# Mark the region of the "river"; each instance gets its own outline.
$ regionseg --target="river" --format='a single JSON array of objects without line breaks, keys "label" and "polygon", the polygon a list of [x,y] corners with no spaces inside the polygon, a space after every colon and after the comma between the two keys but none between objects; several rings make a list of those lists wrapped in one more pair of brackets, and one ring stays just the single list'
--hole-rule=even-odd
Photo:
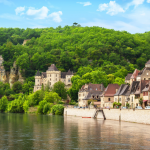
[{"label": "river", "polygon": [[111,120],[89,119],[78,117],[70,117],[41,115],[19,114],[0,114],[0,150],[59,150],[57,149],[67,150],[76,149],[74,150],[82,149],[80,150],[109,149],[125,149],[123,150],[132,149],[150,149],[150,125],[146,125],[134,123],[123,122],[113,121]]}]

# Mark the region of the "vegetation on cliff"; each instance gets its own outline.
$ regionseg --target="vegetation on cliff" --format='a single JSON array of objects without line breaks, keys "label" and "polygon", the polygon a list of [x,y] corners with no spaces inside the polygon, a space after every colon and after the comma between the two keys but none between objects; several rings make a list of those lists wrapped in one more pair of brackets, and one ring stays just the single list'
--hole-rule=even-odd
[{"label": "vegetation on cliff", "polygon": [[[58,26],[56,29],[52,28],[35,29],[31,29],[7,28],[0,28],[0,55],[2,55],[4,59],[4,66],[6,71],[9,71],[12,66],[14,61],[16,61],[16,63],[22,70],[22,74],[26,79],[26,83],[23,83],[21,92],[28,94],[32,91],[34,83],[34,76],[38,68],[41,72],[45,72],[50,65],[50,64],[54,63],[60,71],[67,71],[70,69],[76,73],[72,80],[73,86],[68,92],[72,99],[73,100],[77,100],[77,93],[83,84],[88,83],[103,83],[105,87],[110,83],[115,83],[120,84],[124,83],[125,76],[129,73],[133,72],[135,68],[139,69],[143,68],[146,62],[150,57],[149,50],[150,52],[150,31],[143,34],[131,34],[125,31],[118,31],[97,27],[64,26],[64,27]],[[27,42],[25,46],[22,45],[24,39],[32,39]],[[59,91],[59,97],[61,94]]]}]

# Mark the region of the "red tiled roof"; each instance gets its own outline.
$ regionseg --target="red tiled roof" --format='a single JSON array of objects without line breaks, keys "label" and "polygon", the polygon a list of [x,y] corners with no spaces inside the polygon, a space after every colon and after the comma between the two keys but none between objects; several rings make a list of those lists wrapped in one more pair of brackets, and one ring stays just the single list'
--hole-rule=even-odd
[{"label": "red tiled roof", "polygon": [[116,94],[116,89],[119,89],[119,85],[117,84],[109,84],[106,89],[104,95],[105,96],[114,96],[115,92]]},{"label": "red tiled roof", "polygon": [[138,74],[140,71],[136,69],[135,70],[133,74],[132,73],[131,79],[135,79],[138,75]]}]

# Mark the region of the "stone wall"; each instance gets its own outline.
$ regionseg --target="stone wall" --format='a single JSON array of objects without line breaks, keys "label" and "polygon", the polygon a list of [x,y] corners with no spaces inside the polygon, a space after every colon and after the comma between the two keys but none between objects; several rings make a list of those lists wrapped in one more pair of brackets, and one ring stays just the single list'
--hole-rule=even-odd
[{"label": "stone wall", "polygon": [[[125,109],[121,109],[123,110],[117,109],[103,109],[106,119],[107,120],[118,120],[119,122],[119,116],[121,116],[121,121],[133,122],[146,124],[150,124],[150,110],[141,110]],[[65,108],[64,111],[64,115],[78,116],[83,117],[94,117],[95,111],[95,109],[85,109],[69,108]],[[103,119],[103,116],[101,112],[99,112],[97,118],[99,119]]]}]

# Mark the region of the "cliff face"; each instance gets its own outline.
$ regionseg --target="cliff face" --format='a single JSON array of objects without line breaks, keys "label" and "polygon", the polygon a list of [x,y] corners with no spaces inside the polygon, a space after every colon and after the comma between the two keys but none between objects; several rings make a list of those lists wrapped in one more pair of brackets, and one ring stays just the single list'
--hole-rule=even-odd
[{"label": "cliff face", "polygon": [[17,81],[20,81],[22,84],[24,82],[24,78],[22,76],[20,71],[22,70],[18,67],[17,68],[16,62],[14,62],[12,68],[11,67],[10,72],[6,72],[3,65],[2,66],[3,60],[2,56],[0,56],[0,81],[4,83],[9,83],[11,88],[13,84],[13,83]]}]

